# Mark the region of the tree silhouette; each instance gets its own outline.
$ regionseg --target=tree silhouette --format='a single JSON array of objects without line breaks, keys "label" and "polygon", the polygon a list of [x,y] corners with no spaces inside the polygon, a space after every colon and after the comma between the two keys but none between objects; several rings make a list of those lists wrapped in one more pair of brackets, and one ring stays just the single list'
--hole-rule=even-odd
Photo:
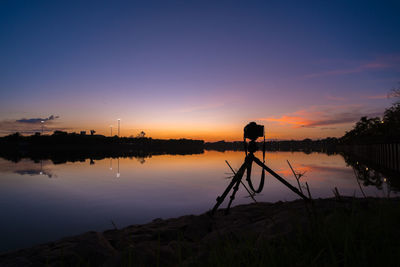
[{"label": "tree silhouette", "polygon": [[[400,141],[400,101],[397,101],[384,111],[383,117],[381,120],[379,117],[369,118],[365,116],[363,117],[357,122],[352,130],[347,132],[340,140],[342,143],[349,144],[366,144],[377,143],[396,142]],[[391,90],[390,97],[400,98],[400,87]]]},{"label": "tree silhouette", "polygon": [[[399,98],[400,98],[400,81],[399,84],[398,88],[393,88],[391,91],[388,96],[390,97]],[[400,101],[396,102],[399,103],[399,102]]]},{"label": "tree silhouette", "polygon": [[144,131],[141,131],[137,136],[137,138],[145,138],[145,134],[146,135]]}]

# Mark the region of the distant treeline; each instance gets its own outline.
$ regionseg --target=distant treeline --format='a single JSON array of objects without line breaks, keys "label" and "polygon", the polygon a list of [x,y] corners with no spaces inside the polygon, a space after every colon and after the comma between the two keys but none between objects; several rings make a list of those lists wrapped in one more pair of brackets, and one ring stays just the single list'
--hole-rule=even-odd
[{"label": "distant treeline", "polygon": [[163,140],[144,137],[108,137],[100,135],[85,135],[57,131],[50,135],[43,135],[37,134],[29,136],[23,136],[17,133],[0,138],[0,156],[12,160],[17,161],[22,158],[26,157],[34,159],[54,159],[58,162],[73,161],[82,160],[86,158],[94,158],[96,159],[108,157],[147,157],[152,155],[167,154],[196,154],[203,153],[204,141],[200,140],[176,139]]},{"label": "distant treeline", "polygon": [[[265,144],[265,149],[268,151],[293,151],[314,152],[312,151],[321,152],[325,152],[327,153],[335,151],[336,146],[338,142],[338,138],[324,138],[326,139],[314,140],[309,139],[299,140],[275,141],[267,141]],[[244,151],[244,145],[243,141],[228,142],[222,141],[217,142],[208,142],[204,144],[204,148],[209,150],[226,151],[224,150]],[[259,150],[263,150],[263,142],[259,142],[257,143]]]},{"label": "distant treeline", "polygon": [[43,135],[37,134],[29,136],[23,136],[17,133],[0,138],[0,146],[5,147],[11,147],[17,145],[19,149],[30,148],[51,148],[55,149],[59,146],[64,146],[66,145],[71,148],[75,146],[82,148],[88,147],[93,148],[100,148],[109,145],[111,149],[115,144],[119,149],[121,145],[129,145],[130,149],[141,150],[149,150],[154,151],[182,147],[202,148],[204,143],[202,140],[178,139],[170,139],[166,140],[162,139],[154,139],[146,137],[120,137],[116,136],[112,137],[108,137],[101,135],[85,135],[60,131],[56,131],[51,135]]},{"label": "distant treeline", "polygon": [[[17,133],[0,138],[1,157],[5,155],[16,157],[29,155],[30,156],[53,157],[61,153],[73,157],[77,157],[81,154],[85,156],[89,155],[96,157],[107,155],[111,157],[126,156],[145,156],[151,154],[160,154],[164,153],[173,154],[187,154],[202,153],[204,149],[222,151],[230,150],[237,151],[244,151],[244,143],[241,141],[229,142],[222,141],[206,143],[202,140],[178,139],[171,139],[167,140],[144,137],[108,137],[101,135],[85,135],[60,131],[56,131],[51,135],[43,135],[37,134],[29,136],[23,136]],[[335,147],[338,142],[337,138],[325,138],[327,139],[316,140],[306,139],[299,141],[294,140],[286,141],[268,141],[265,145],[266,150],[271,151],[299,151],[310,152],[314,151],[325,152],[334,151]],[[258,142],[259,149],[263,149],[263,142]]]},{"label": "distant treeline", "polygon": [[[52,135],[43,135],[39,133],[29,136],[23,136],[17,133],[0,138],[0,156],[16,159],[23,157],[40,158],[52,158],[61,157],[61,162],[66,158],[110,157],[131,156],[145,157],[152,154],[188,154],[203,153],[203,149],[220,151],[233,150],[244,150],[244,141],[228,142],[223,141],[206,143],[202,140],[174,139],[164,140],[145,137],[143,133],[136,137],[126,137],[95,135],[93,130],[91,135],[55,131]],[[302,151],[307,153],[315,151],[329,153],[341,150],[341,146],[364,144],[400,143],[400,101],[393,104],[390,108],[386,109],[382,118],[377,117],[371,118],[363,117],[355,125],[353,129],[340,138],[328,138],[317,140],[306,139],[302,140],[272,141],[266,142],[265,147],[267,151]],[[394,96],[400,96],[400,88],[393,91]],[[263,142],[257,142],[259,149],[263,149]]]}]

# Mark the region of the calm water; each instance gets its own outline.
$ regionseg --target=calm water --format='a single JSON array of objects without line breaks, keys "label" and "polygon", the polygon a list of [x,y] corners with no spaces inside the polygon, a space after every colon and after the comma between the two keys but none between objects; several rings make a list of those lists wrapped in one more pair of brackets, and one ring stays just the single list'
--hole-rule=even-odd
[{"label": "calm water", "polygon": [[[164,155],[143,159],[129,158],[107,159],[92,162],[89,161],[54,165],[50,160],[36,163],[28,159],[15,163],[0,158],[0,209],[1,213],[0,230],[0,251],[4,251],[33,245],[92,230],[103,230],[113,228],[112,221],[120,228],[128,225],[148,222],[156,218],[166,218],[189,214],[198,214],[208,211],[215,203],[216,197],[221,194],[230,181],[227,177],[231,174],[224,160],[228,160],[234,168],[239,168],[244,158],[244,152],[223,152],[207,151],[203,154],[179,156]],[[360,190],[351,167],[348,167],[340,155],[328,155],[319,153],[305,154],[301,152],[268,152],[266,164],[293,184],[297,184],[286,162],[290,161],[295,169],[306,174],[301,180],[309,184],[313,197],[333,197],[332,189],[336,186],[341,194],[361,196]],[[257,196],[257,200],[272,202],[298,199],[296,195],[268,174],[263,193]],[[373,186],[364,187],[365,194],[375,196],[384,196],[389,187],[384,183],[380,190]],[[252,203],[242,185],[233,204]],[[257,187],[261,171],[257,168],[252,175]],[[226,207],[226,202],[220,207]]]}]

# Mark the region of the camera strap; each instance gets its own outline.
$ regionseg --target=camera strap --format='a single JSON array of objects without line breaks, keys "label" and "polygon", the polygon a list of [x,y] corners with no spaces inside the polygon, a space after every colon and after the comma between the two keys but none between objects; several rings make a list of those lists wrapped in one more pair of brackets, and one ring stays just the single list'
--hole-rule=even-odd
[{"label": "camera strap", "polygon": [[[246,179],[251,190],[255,193],[259,193],[263,190],[265,179],[265,171],[263,167],[262,170],[260,182],[259,186],[257,190],[255,190],[253,184],[251,180],[251,173],[252,165],[252,161],[250,161],[247,166],[247,168],[246,172],[247,176]],[[263,136],[264,137],[263,144],[263,163],[265,163],[265,131],[264,129]],[[243,139],[245,152],[247,158],[248,153],[248,149],[245,134]]]},{"label": "camera strap", "polygon": [[262,190],[264,186],[265,174],[264,172],[262,173],[260,182],[259,186],[257,190],[255,190],[251,180],[251,174],[252,162],[251,160],[247,167],[247,177],[246,179],[251,190],[255,193],[260,193]]},{"label": "camera strap", "polygon": [[[263,189],[265,180],[265,171],[263,167],[262,170],[260,182],[259,186],[257,190],[255,190],[251,180],[251,174],[252,162],[251,160],[247,167],[247,177],[246,179],[251,190],[256,193],[260,193]],[[265,130],[264,132],[263,151],[263,163],[265,163]],[[246,156],[247,154],[247,147],[246,149]]]}]

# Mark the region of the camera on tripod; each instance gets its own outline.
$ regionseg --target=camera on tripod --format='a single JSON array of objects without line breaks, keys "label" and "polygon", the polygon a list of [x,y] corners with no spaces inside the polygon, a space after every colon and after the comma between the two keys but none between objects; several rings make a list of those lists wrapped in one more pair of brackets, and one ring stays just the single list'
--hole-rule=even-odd
[{"label": "camera on tripod", "polygon": [[[225,213],[228,213],[231,205],[239,188],[240,183],[244,186],[251,196],[256,193],[260,193],[263,189],[265,177],[265,170],[285,185],[291,190],[307,201],[311,201],[304,194],[267,166],[265,164],[265,134],[263,125],[259,125],[254,122],[251,122],[244,127],[244,138],[243,143],[246,157],[244,162],[236,173],[231,167],[234,174],[232,180],[225,190],[222,195],[217,197],[217,202],[210,213],[213,215],[224,200],[232,188],[233,191]],[[262,168],[262,172],[260,182],[258,189],[254,188],[251,178],[251,171],[253,162]],[[260,137],[264,137],[263,148],[263,162],[254,155],[257,150],[256,140]],[[246,187],[242,181],[243,176],[246,171],[247,180],[250,190]],[[250,139],[250,143],[246,143],[246,139]],[[230,166],[228,162],[226,163]]]},{"label": "camera on tripod", "polygon": [[247,138],[255,141],[257,138],[265,136],[264,135],[264,127],[263,125],[259,125],[254,122],[251,122],[245,126],[244,129],[244,138]]}]

